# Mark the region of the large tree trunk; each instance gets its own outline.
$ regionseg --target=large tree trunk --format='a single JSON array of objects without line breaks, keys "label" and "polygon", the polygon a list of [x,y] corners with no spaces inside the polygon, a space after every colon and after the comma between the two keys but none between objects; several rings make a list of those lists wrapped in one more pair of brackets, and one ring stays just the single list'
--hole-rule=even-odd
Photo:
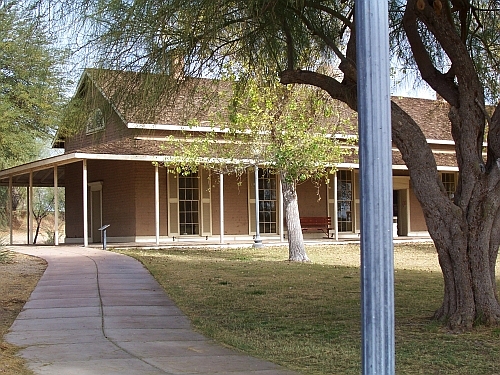
[{"label": "large tree trunk", "polygon": [[[497,294],[495,268],[500,242],[500,103],[489,120],[487,158],[483,162],[483,147],[486,111],[484,107],[484,91],[467,50],[453,26],[436,15],[432,7],[427,7],[421,12],[416,11],[415,0],[408,0],[403,26],[422,77],[450,106],[450,118],[459,172],[459,179],[454,201],[450,200],[441,181],[434,156],[424,134],[415,121],[395,103],[391,103],[392,140],[400,151],[409,171],[413,190],[423,210],[429,232],[435,244],[444,280],[444,301],[435,314],[435,318],[445,321],[453,331],[469,330],[475,323],[500,324],[500,306]],[[334,99],[341,100],[351,108],[357,110],[356,84],[354,75],[345,70],[342,64],[338,67],[345,73],[342,82],[315,72],[289,69],[281,73],[281,83],[305,83],[324,89]],[[450,70],[444,73],[436,69],[422,40],[418,24],[420,20],[434,36],[452,62]],[[351,35],[347,50],[348,59],[342,63],[348,65],[350,61],[355,61],[355,42]]]},{"label": "large tree trunk", "polygon": [[[436,247],[444,279],[444,297],[442,306],[437,310],[435,317],[447,321],[450,328],[457,331],[470,329],[475,323],[495,324],[500,322],[500,306],[496,293],[495,267],[499,244],[498,225],[500,182],[500,172],[496,162],[500,154],[498,131],[500,123],[496,117],[490,123],[490,133],[488,141],[488,155],[485,163],[483,155],[483,147],[486,119],[483,88],[467,48],[452,25],[434,12],[431,7],[425,7],[423,11],[416,11],[415,0],[408,0],[403,23],[416,62],[424,80],[450,104],[449,116],[459,172],[459,179],[453,202],[446,198],[439,180],[440,193],[430,188],[434,183],[424,179],[426,169],[431,173],[435,164],[421,164],[418,153],[406,151],[403,143],[410,143],[414,141],[402,132],[395,137],[395,142],[401,150],[409,170],[415,192],[424,212],[428,229]],[[431,32],[452,63],[448,72],[442,73],[434,67],[418,29],[419,21]],[[429,147],[424,152],[430,157],[432,153]],[[393,121],[393,134],[399,132]]]},{"label": "large tree trunk", "polygon": [[[495,267],[500,239],[499,198],[498,169],[495,165],[488,174],[480,165],[480,156],[475,152],[469,154],[459,149],[456,154],[463,155],[458,165],[462,165],[457,191],[453,201],[449,199],[441,183],[432,151],[417,126],[408,115],[393,103],[392,114],[393,140],[401,151],[409,170],[413,189],[422,207],[429,232],[435,244],[444,280],[444,294],[443,303],[435,314],[435,318],[444,321],[453,331],[462,331],[470,329],[476,323],[494,324],[500,321],[500,307],[496,293]],[[467,121],[481,122],[481,115],[474,120],[469,117]],[[463,171],[466,165],[470,170],[465,177]]]},{"label": "large tree trunk", "polygon": [[435,242],[444,279],[444,292],[443,305],[435,312],[435,318],[446,321],[451,329],[456,331],[469,330],[475,323],[495,324],[500,322],[500,307],[496,293],[495,266],[499,243],[493,244],[492,239],[500,228],[494,226],[497,222],[497,212],[488,212],[492,202],[485,196],[481,199],[475,202],[471,202],[468,211],[465,215],[443,215],[438,221],[436,217],[426,217],[429,231]]},{"label": "large tree trunk", "polygon": [[306,253],[305,248],[300,221],[296,188],[296,184],[293,182],[287,182],[285,176],[282,175],[282,184],[284,207],[288,233],[289,255],[289,261],[307,262],[310,261]]}]

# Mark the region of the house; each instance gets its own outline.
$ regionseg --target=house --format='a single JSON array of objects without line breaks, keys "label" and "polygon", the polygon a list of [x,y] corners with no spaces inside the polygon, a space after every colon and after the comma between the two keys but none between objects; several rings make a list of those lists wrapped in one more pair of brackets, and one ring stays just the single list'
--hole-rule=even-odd
[{"label": "house", "polygon": [[[73,133],[57,137],[53,147],[64,149],[64,154],[0,171],[0,186],[26,186],[30,192],[34,186],[65,187],[65,243],[101,243],[101,226],[109,224],[107,242],[147,242],[160,243],[185,237],[205,239],[213,237],[251,239],[256,232],[256,196],[260,197],[259,212],[259,230],[263,237],[282,238],[285,233],[278,176],[259,169],[257,190],[253,171],[244,176],[220,175],[201,168],[197,174],[186,175],[170,173],[160,165],[168,160],[170,151],[163,140],[167,137],[179,137],[183,133],[201,134],[213,130],[202,121],[221,109],[214,100],[207,100],[207,96],[215,91],[206,87],[215,83],[209,80],[197,80],[196,87],[188,85],[174,93],[175,103],[164,102],[160,93],[148,92],[144,101],[134,99],[144,97],[148,81],[161,79],[160,76],[100,70],[86,70],[81,79],[74,98],[87,108],[84,116],[67,117],[75,124],[80,124]],[[359,164],[354,156],[335,166],[337,170],[328,184],[320,186],[321,201],[317,196],[317,189],[310,181],[298,186],[300,216],[332,218],[332,239],[357,238],[360,230]],[[458,171],[447,113],[449,107],[444,101],[400,97],[392,99],[411,115],[422,128],[433,150],[444,185],[451,197],[454,191]],[[395,236],[428,236],[422,211],[412,189],[409,174],[398,150],[393,148],[393,184]],[[355,113],[344,107],[345,116],[355,120]],[[311,237],[325,237],[322,232],[304,234]],[[202,119],[193,125],[187,125],[190,118]]]}]

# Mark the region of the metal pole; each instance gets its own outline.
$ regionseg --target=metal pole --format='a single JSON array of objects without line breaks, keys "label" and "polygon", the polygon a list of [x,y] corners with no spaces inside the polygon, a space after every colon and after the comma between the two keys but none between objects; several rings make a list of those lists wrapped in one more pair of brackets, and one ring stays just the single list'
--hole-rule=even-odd
[{"label": "metal pole", "polygon": [[359,0],[356,4],[356,27],[358,90],[358,104],[360,160],[361,212],[361,287],[362,309],[362,362],[363,374],[379,374],[390,375],[395,373],[394,304],[394,275],[392,225],[392,199],[390,93],[390,84],[389,75],[390,63],[389,50],[388,5],[387,1]]},{"label": "metal pole", "polygon": [[254,241],[253,247],[257,248],[263,246],[262,241],[260,237],[259,206],[259,186],[258,169],[258,165],[255,165],[255,174],[254,172],[255,180],[255,211],[256,229],[256,233]]},{"label": "metal pole", "polygon": [[219,176],[220,180],[220,243],[223,244],[224,242],[224,233],[225,229],[224,214],[224,176],[221,172]]}]

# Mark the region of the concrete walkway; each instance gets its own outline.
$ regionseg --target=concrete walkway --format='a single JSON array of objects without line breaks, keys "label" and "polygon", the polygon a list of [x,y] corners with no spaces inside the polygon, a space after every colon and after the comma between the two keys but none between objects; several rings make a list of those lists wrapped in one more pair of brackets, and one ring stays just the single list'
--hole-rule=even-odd
[{"label": "concrete walkway", "polygon": [[192,330],[189,321],[173,303],[146,269],[137,260],[107,251],[68,246],[46,247],[14,247],[12,250],[44,258],[48,261],[48,267],[29,300],[5,337],[8,342],[23,347],[20,354],[36,374],[51,375],[116,375],[199,374],[238,375],[291,375],[296,373],[284,369],[272,363],[246,356],[218,345]]}]

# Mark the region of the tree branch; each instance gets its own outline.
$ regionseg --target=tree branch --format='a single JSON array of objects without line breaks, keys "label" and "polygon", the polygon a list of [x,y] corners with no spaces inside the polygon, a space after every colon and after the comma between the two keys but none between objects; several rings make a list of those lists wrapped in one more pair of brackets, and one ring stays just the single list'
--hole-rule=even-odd
[{"label": "tree branch", "polygon": [[356,54],[356,28],[352,27],[347,45],[346,52],[346,60],[340,63],[339,68],[344,74],[344,80],[350,80],[352,84],[357,82]]},{"label": "tree branch", "polygon": [[391,117],[392,139],[396,146],[400,151],[404,161],[408,168],[415,193],[419,201],[426,216],[434,216],[449,209],[450,205],[453,204],[442,187],[442,184],[437,169],[437,165],[431,148],[418,124],[402,109],[395,103],[391,101]]},{"label": "tree branch", "polygon": [[294,48],[292,35],[286,19],[283,20],[283,25],[284,33],[286,38],[287,54],[287,69],[291,70],[292,69],[294,68]]},{"label": "tree branch", "polygon": [[493,168],[500,168],[500,164],[499,166],[498,163],[500,159],[500,102],[496,107],[496,108],[489,122],[489,127],[487,141],[487,162],[486,167],[489,172]]},{"label": "tree branch", "polygon": [[458,89],[452,78],[439,72],[434,66],[418,31],[417,24],[417,19],[414,8],[415,4],[414,0],[409,0],[405,12],[403,19],[403,26],[412,50],[416,62],[422,77],[431,87],[449,103],[455,107],[459,107],[459,98]]},{"label": "tree branch", "polygon": [[305,17],[303,13],[294,8],[290,9],[298,16],[306,27],[312,34],[317,36],[324,41],[327,46],[334,52],[341,61],[344,61],[346,58],[337,46],[335,42],[324,33],[321,29],[315,28],[311,22]]},{"label": "tree branch", "polygon": [[316,72],[305,70],[292,70],[288,69],[280,72],[280,82],[283,84],[308,84],[323,89],[334,99],[340,100],[348,105],[352,109],[356,111],[357,109],[357,92],[356,83],[350,84],[350,85],[338,82],[335,78]]},{"label": "tree branch", "polygon": [[329,7],[319,4],[315,2],[305,1],[304,4],[305,7],[310,7],[319,10],[328,14],[336,18],[341,21],[348,27],[352,29],[353,27],[351,20],[340,13]]}]

